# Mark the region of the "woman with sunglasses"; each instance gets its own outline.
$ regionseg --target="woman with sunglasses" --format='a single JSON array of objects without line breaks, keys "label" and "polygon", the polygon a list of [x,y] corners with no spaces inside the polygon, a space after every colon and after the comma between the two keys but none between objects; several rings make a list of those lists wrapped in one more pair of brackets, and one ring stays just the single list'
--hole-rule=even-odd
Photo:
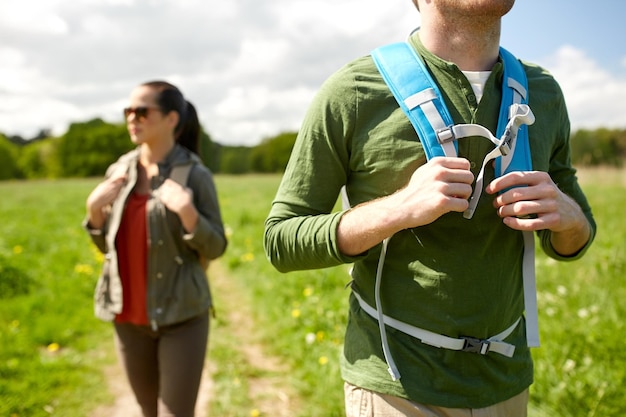
[{"label": "woman with sunglasses", "polygon": [[[108,168],[105,178],[89,195],[86,202],[87,214],[84,225],[96,245],[106,256],[95,294],[96,317],[113,322],[118,355],[144,417],[193,416],[207,348],[211,300],[204,259],[214,259],[222,255],[227,245],[212,173],[203,165],[197,154],[200,126],[195,109],[174,85],[161,81],[154,81],[139,85],[131,92],[129,106],[124,111],[130,139],[138,147],[121,157]],[[190,165],[186,184],[181,184],[170,178],[172,171]]]}]

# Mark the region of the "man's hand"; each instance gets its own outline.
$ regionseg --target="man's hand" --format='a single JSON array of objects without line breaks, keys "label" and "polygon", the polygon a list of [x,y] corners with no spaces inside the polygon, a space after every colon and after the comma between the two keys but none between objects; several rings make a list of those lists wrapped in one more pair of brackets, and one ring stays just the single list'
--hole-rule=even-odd
[{"label": "man's hand", "polygon": [[397,230],[400,230],[425,225],[431,223],[448,212],[464,212],[469,206],[468,199],[472,192],[472,184],[474,177],[470,169],[470,164],[468,160],[461,158],[435,157],[416,170],[413,174],[407,186],[389,197],[395,206],[397,213],[402,219],[402,223]]},{"label": "man's hand", "polygon": [[561,191],[546,172],[534,171],[527,172],[512,172],[494,180],[487,186],[485,191],[490,194],[502,193],[495,198],[494,206],[505,224],[513,229],[525,231],[532,231],[548,229],[553,232],[551,241],[554,248],[557,252],[565,256],[574,254],[583,247],[590,237],[591,230],[587,220],[578,204],[570,197]]},{"label": "man's hand", "polygon": [[345,255],[354,255],[364,252],[398,231],[428,224],[449,212],[464,212],[468,207],[468,199],[472,191],[471,185],[474,179],[468,159],[439,157],[430,160],[413,173],[407,185],[392,195],[362,204],[344,214],[338,226],[337,235],[339,248]]}]

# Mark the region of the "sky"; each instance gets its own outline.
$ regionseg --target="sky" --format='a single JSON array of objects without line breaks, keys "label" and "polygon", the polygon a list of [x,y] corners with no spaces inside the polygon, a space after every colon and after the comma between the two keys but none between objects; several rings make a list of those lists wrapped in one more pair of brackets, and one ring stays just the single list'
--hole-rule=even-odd
[{"label": "sky", "polygon": [[[174,83],[197,108],[203,128],[220,144],[253,146],[284,131],[297,131],[310,101],[325,79],[341,66],[383,44],[404,40],[414,27],[419,26],[420,15],[409,0],[13,0],[0,0],[0,133],[30,137],[47,128],[57,135],[64,134],[70,123],[83,122],[98,117],[112,123],[123,123],[122,111],[134,86],[159,78]],[[517,0],[513,10],[503,18],[502,45],[519,57],[547,68],[562,85],[573,128],[626,128],[626,2],[619,0]]]}]

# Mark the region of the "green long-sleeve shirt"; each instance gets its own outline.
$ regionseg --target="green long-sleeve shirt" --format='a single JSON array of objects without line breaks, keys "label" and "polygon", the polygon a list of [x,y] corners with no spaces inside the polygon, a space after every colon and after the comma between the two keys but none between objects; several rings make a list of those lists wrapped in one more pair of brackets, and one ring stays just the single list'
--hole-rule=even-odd
[{"label": "green long-sleeve shirt", "polygon": [[[344,211],[332,212],[341,188],[345,185],[351,206],[390,194],[407,184],[412,173],[426,161],[423,149],[413,128],[382,79],[371,58],[367,56],[351,62],[328,79],[312,102],[299,133],[291,158],[266,222],[265,245],[268,258],[281,271],[320,268],[353,262],[353,286],[370,305],[374,305],[374,285],[380,245],[359,256],[345,257],[337,248],[336,228]],[[487,338],[501,332],[517,320],[523,312],[522,271],[523,240],[521,233],[504,226],[492,205],[494,197],[483,193],[473,219],[467,220],[459,213],[448,213],[429,225],[399,232],[391,238],[385,263],[381,294],[385,314],[418,327],[453,337],[467,336]],[[484,407],[514,396],[530,385],[533,377],[532,360],[526,344],[523,321],[506,340],[517,347],[512,359],[496,354],[481,355],[435,348],[393,329],[387,331],[391,352],[403,378],[394,383],[389,376],[382,352],[378,323],[362,310],[355,298],[351,297],[341,374],[346,381],[370,390],[403,397],[419,402],[449,407]],[[595,226],[589,205],[579,186],[570,161],[568,117],[562,92],[553,78],[540,67],[524,64],[529,84],[529,104],[537,119],[529,130],[533,169],[549,172],[555,183],[581,206],[595,233]],[[495,132],[500,104],[503,65],[497,62],[486,84],[480,106],[468,81],[457,67],[427,52],[416,35],[409,40],[424,59],[439,85],[455,123],[478,123]],[[492,143],[480,136],[459,140],[459,155],[470,160],[473,173],[477,175],[485,154],[493,148]],[[590,243],[573,258],[560,257],[549,244],[549,232],[539,232],[541,246],[548,255],[560,260],[577,259]],[[495,177],[490,165],[485,171],[485,185]]]}]

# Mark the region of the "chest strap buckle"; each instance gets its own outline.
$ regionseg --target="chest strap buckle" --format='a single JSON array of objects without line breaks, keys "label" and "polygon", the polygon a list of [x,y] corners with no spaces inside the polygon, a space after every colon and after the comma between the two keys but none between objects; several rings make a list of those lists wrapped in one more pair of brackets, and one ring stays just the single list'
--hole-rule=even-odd
[{"label": "chest strap buckle", "polygon": [[464,344],[461,351],[473,353],[477,353],[482,355],[486,355],[490,349],[490,344],[491,344],[489,340],[485,340],[469,337],[460,337],[464,340]]}]

